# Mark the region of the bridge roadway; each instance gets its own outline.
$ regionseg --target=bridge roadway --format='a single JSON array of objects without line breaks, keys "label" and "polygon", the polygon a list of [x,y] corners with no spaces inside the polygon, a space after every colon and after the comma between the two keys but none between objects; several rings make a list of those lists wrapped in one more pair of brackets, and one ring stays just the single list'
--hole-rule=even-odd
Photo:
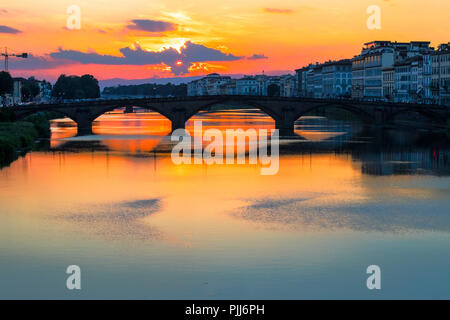
[{"label": "bridge roadway", "polygon": [[447,127],[450,114],[450,107],[438,105],[412,104],[383,102],[372,102],[353,100],[274,97],[258,96],[220,95],[216,96],[200,96],[173,98],[99,99],[87,101],[17,106],[12,108],[14,120],[21,120],[30,115],[44,111],[57,112],[77,123],[78,135],[87,135],[92,134],[92,124],[95,119],[105,113],[121,107],[140,107],[160,113],[171,121],[173,130],[184,128],[186,121],[202,110],[207,110],[213,106],[220,105],[257,108],[274,119],[276,128],[280,130],[280,135],[291,135],[294,130],[294,122],[303,115],[318,108],[340,108],[351,112],[359,117],[363,121],[372,125],[381,126],[390,122],[399,114],[413,112],[420,114],[429,122],[440,127]]}]

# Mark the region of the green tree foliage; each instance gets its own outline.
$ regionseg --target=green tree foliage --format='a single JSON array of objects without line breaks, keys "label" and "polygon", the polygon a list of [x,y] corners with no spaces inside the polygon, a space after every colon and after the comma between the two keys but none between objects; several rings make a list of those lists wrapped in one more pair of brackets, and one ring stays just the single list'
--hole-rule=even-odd
[{"label": "green tree foliage", "polygon": [[13,93],[13,80],[11,76],[8,72],[2,71],[0,73],[0,96],[2,96],[6,94],[9,94]]},{"label": "green tree foliage", "polygon": [[27,80],[23,81],[22,82],[22,100],[25,101],[32,101],[40,92],[40,88],[36,80],[32,77]]},{"label": "green tree foliage", "polygon": [[96,98],[100,97],[100,90],[97,79],[96,79],[91,75],[83,75],[82,77],[61,75],[58,79],[53,88],[52,92],[52,96],[57,98],[68,99],[85,99]]},{"label": "green tree foliage", "polygon": [[168,97],[166,96],[182,97],[187,96],[187,85],[185,84],[175,85],[170,83],[166,84],[151,84],[132,85],[112,87],[107,87],[103,89],[103,94],[108,95],[116,95],[127,96],[125,95],[136,96],[140,95],[143,96],[157,96]]}]

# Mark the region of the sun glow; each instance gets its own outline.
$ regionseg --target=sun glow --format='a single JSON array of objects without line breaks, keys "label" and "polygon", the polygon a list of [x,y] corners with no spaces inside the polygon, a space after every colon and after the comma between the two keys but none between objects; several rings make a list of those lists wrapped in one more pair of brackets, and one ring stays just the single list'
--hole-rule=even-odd
[{"label": "sun glow", "polygon": [[[405,0],[378,1],[382,14],[382,29],[376,31],[367,29],[367,3],[359,0],[309,2],[307,6],[292,0],[282,0],[271,5],[267,2],[232,0],[214,7],[206,0],[191,2],[175,0],[157,0],[153,1],[133,0],[126,1],[108,0],[108,10],[105,10],[104,1],[95,0],[83,3],[81,30],[69,30],[64,27],[70,15],[66,15],[67,1],[42,0],[38,2],[30,0],[9,2],[0,8],[0,25],[15,29],[16,33],[0,33],[0,44],[20,52],[28,52],[43,58],[35,61],[28,59],[27,63],[11,62],[10,68],[15,72],[13,76],[45,78],[54,82],[61,73],[88,73],[100,78],[122,78],[126,69],[128,78],[138,78],[150,76],[144,66],[107,65],[105,57],[99,57],[99,63],[83,64],[69,60],[58,63],[43,63],[47,54],[58,53],[59,46],[78,54],[92,51],[100,55],[121,56],[121,50],[128,48],[150,52],[158,52],[168,48],[181,54],[187,42],[243,58],[220,60],[220,57],[207,62],[206,57],[190,59],[200,63],[191,70],[198,75],[214,70],[238,75],[259,73],[263,69],[272,74],[285,74],[310,63],[350,58],[359,53],[364,43],[378,39],[397,41],[428,40],[435,47],[448,41],[448,16],[450,1],[431,0],[426,2]],[[144,21],[148,24],[139,30],[130,22],[136,19]],[[263,54],[271,59],[246,60],[256,53]],[[159,73],[155,71],[155,75],[166,76],[166,72]],[[189,59],[183,58],[183,66]]]},{"label": "sun glow", "polygon": [[174,41],[171,41],[168,45],[167,43],[162,46],[161,46],[160,50],[163,51],[164,49],[171,48],[172,48],[178,51],[177,52],[181,53],[181,49],[186,47],[185,43],[189,40],[185,39],[170,39]]}]

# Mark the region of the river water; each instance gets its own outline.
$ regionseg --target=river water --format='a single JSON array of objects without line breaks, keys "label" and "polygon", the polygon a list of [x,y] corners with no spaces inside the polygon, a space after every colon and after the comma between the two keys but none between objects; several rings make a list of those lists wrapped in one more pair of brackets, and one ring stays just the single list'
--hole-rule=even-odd
[{"label": "river water", "polygon": [[[279,170],[275,176],[260,175],[261,165],[244,164],[226,165],[174,165],[168,152],[170,123],[154,113],[125,114],[116,111],[95,121],[94,136],[76,137],[75,125],[66,119],[52,121],[52,137],[48,150],[32,152],[0,170],[0,298],[45,298],[234,299],[278,299],[353,298],[359,299],[450,298],[450,150],[447,138],[418,131],[375,131],[349,121],[334,121],[321,117],[305,117],[296,123],[297,139],[281,140]],[[195,120],[203,120],[203,129],[214,128],[274,128],[273,120],[249,109],[199,114]],[[77,264],[81,269],[81,290],[68,291],[66,287],[66,267]],[[381,268],[381,290],[368,290],[366,268],[375,264]],[[187,129],[192,130],[194,121],[190,121]]]}]

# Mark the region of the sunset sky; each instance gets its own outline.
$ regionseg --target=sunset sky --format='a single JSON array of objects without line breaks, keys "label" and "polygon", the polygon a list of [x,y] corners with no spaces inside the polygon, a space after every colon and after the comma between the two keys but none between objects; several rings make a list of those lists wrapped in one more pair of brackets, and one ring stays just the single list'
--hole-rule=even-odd
[{"label": "sunset sky", "polygon": [[[251,74],[265,72],[271,74],[280,74],[290,72],[311,62],[349,58],[359,53],[364,42],[375,40],[409,41],[414,40],[431,41],[433,46],[449,41],[450,19],[450,0],[319,0],[313,1],[291,0],[231,0],[221,1],[199,0],[192,1],[180,0],[84,0],[18,0],[12,1],[0,0],[0,46],[10,48],[14,53],[28,52],[30,56],[28,60],[10,59],[10,70],[14,76],[35,76],[40,79],[55,80],[59,74],[92,74],[99,79],[121,78],[128,79],[202,75],[214,72],[225,74]],[[365,10],[372,5],[378,5],[381,9],[381,30],[369,30],[365,24],[369,16]],[[81,30],[71,30],[66,27],[69,16],[67,8],[75,4],[81,8]]]}]

